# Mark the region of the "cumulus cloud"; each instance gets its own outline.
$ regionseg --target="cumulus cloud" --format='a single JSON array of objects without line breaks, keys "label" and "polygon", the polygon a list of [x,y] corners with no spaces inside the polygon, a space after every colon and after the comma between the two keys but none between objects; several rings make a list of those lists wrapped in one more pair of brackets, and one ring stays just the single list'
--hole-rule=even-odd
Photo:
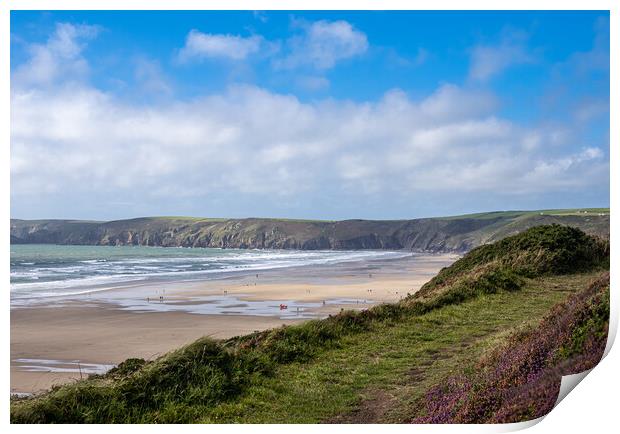
[{"label": "cumulus cloud", "polygon": [[525,45],[527,36],[522,32],[510,30],[505,30],[500,43],[497,45],[478,45],[472,48],[471,53],[469,75],[471,79],[483,81],[487,80],[512,66],[522,64],[534,62],[534,58]]},{"label": "cumulus cloud", "polygon": [[440,121],[475,117],[493,112],[498,106],[497,98],[489,92],[483,91],[466,91],[456,85],[450,84],[446,84],[439,87],[436,91],[423,101],[420,106],[421,110],[429,116]]},{"label": "cumulus cloud", "polygon": [[346,21],[330,21],[322,20],[310,23],[302,22],[298,23],[302,30],[302,34],[290,38],[287,42],[288,51],[285,56],[274,61],[274,66],[283,69],[291,69],[299,67],[309,67],[321,70],[331,69],[339,61],[352,58],[366,52],[369,45],[366,35]]},{"label": "cumulus cloud", "polygon": [[538,150],[549,146],[549,131],[536,131],[539,147],[526,146],[534,132],[492,115],[484,104],[475,107],[470,117],[449,107],[478,99],[464,91],[448,84],[421,101],[412,100],[400,91],[392,91],[376,102],[357,103],[332,100],[305,103],[290,95],[282,95],[252,86],[233,86],[224,93],[164,106],[132,106],[96,89],[85,87],[63,87],[15,92],[12,98],[12,187],[14,193],[24,194],[45,190],[81,189],[139,190],[148,195],[202,196],[215,189],[233,192],[282,196],[331,189],[378,192],[398,185],[404,195],[422,191],[501,191],[505,194],[535,192],[587,185],[600,181],[606,162],[600,149],[588,146],[581,153],[547,157]]},{"label": "cumulus cloud", "polygon": [[20,85],[47,85],[62,77],[71,77],[75,79],[85,76],[88,71],[88,64],[82,56],[86,41],[96,36],[101,29],[97,26],[72,24],[68,23],[57,23],[54,31],[44,44],[31,44],[28,48],[30,56],[29,60],[16,69],[12,76],[13,83]]},{"label": "cumulus cloud", "polygon": [[[248,59],[252,55],[259,55],[263,58],[272,58],[272,65],[277,69],[283,69],[309,68],[323,71],[333,68],[339,61],[352,58],[366,52],[368,48],[368,41],[366,35],[345,21],[332,21],[322,20],[317,22],[294,21],[295,28],[300,29],[300,33],[283,42],[279,40],[270,41],[259,35],[244,36],[227,34],[213,34],[203,33],[195,29],[190,31],[187,36],[183,47],[179,50],[178,59],[181,63],[198,60],[210,59],[226,59],[240,61]],[[427,52],[420,52],[419,55],[423,62]],[[280,54],[282,43],[287,49]]]},{"label": "cumulus cloud", "polygon": [[213,34],[203,33],[195,29],[190,31],[186,38],[185,44],[179,52],[179,61],[184,62],[192,60],[202,60],[208,58],[220,58],[236,60],[243,60],[254,53],[258,53],[264,40],[261,36],[255,35],[244,37],[236,35],[224,34]]}]

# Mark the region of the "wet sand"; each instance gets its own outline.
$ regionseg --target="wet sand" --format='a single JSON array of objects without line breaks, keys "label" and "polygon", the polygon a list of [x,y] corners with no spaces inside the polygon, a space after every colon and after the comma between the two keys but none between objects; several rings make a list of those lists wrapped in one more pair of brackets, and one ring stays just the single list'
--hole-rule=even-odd
[{"label": "wet sand", "polygon": [[80,378],[79,370],[74,367],[73,372],[36,372],[23,370],[23,366],[32,364],[14,362],[18,359],[71,361],[78,360],[83,364],[117,364],[130,357],[153,359],[173,349],[180,347],[206,335],[216,338],[225,338],[296,322],[272,317],[208,315],[198,315],[179,312],[150,313],[142,314],[114,309],[110,306],[102,305],[98,307],[37,308],[16,310],[11,313],[11,392],[35,392],[47,389],[53,385]]},{"label": "wet sand", "polygon": [[[31,306],[11,309],[11,393],[36,393],[62,383],[86,376],[88,372],[97,372],[131,357],[154,358],[206,335],[216,338],[225,338],[329,315],[344,309],[364,309],[379,303],[395,301],[415,291],[441,269],[456,260],[455,255],[429,255],[402,259],[307,267],[238,274],[228,278],[205,281],[148,283],[103,291],[87,295],[51,300]],[[286,304],[288,309],[280,310],[279,304]]]}]

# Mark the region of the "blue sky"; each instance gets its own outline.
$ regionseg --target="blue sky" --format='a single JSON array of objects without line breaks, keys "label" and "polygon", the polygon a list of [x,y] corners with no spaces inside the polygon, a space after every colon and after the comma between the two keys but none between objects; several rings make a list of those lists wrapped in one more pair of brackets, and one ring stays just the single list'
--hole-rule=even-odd
[{"label": "blue sky", "polygon": [[409,218],[490,210],[609,206],[609,20],[606,12],[159,12],[155,11],[11,12],[12,129],[11,134],[11,215],[17,218],[69,218],[114,219],[147,215],[250,216],[339,219],[354,218]]}]

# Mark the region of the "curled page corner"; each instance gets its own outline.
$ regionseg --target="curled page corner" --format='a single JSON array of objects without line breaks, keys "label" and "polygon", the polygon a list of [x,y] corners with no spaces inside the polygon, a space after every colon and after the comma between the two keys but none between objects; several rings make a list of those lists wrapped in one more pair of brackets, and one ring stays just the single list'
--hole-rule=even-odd
[{"label": "curled page corner", "polygon": [[562,376],[559,394],[557,399],[554,405],[554,408],[578,385],[594,368],[578,373],[569,375]]},{"label": "curled page corner", "polygon": [[617,310],[614,305],[610,306],[609,320],[608,333],[608,337],[605,349],[601,360],[605,358],[608,354],[614,344],[617,333],[618,325],[618,318],[619,316]]},{"label": "curled page corner", "polygon": [[[575,374],[562,376],[558,397],[554,405],[554,409],[590,372],[595,368]],[[497,432],[503,433],[521,431],[529,428],[541,422],[549,413],[535,419],[521,422],[511,423],[501,425],[497,425]]]}]

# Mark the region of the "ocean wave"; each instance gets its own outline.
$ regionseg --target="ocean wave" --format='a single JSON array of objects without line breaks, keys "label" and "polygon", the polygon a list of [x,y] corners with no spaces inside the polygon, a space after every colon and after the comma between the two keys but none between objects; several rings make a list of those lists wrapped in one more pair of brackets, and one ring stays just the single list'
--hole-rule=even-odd
[{"label": "ocean wave", "polygon": [[[325,251],[256,250],[240,251],[205,249],[196,249],[196,256],[186,255],[187,249],[174,250],[180,254],[176,256],[170,254],[168,249],[159,249],[162,255],[157,257],[137,257],[133,256],[108,258],[78,258],[74,255],[68,258],[54,258],[56,265],[49,261],[43,266],[23,266],[29,258],[24,258],[19,267],[11,267],[11,282],[10,287],[12,300],[25,300],[31,298],[79,295],[101,290],[127,283],[134,283],[150,279],[165,278],[194,279],[219,273],[223,274],[242,271],[259,271],[311,265],[327,265],[365,260],[374,260],[410,256],[411,252],[377,251]],[[28,261],[35,265],[37,261]]]}]

